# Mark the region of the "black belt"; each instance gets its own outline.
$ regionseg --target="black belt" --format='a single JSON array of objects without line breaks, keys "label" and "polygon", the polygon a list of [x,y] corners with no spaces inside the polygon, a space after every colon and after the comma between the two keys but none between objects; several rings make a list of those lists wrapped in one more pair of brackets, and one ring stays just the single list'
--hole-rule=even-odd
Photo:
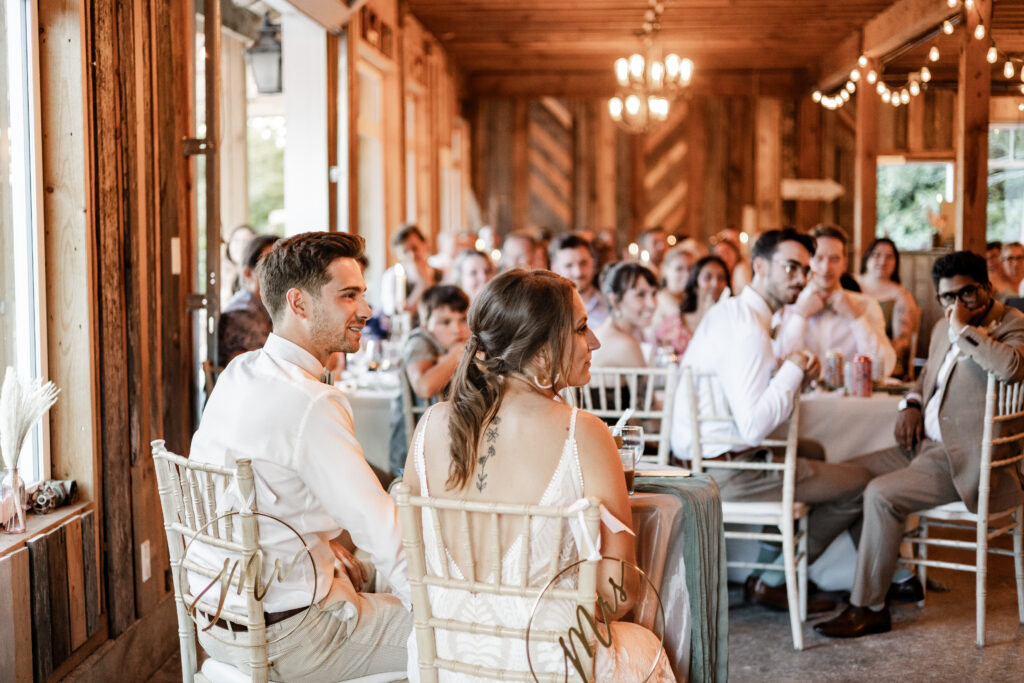
[{"label": "black belt", "polygon": [[[264,613],[265,626],[269,626],[281,622],[291,617],[304,612],[309,608],[303,607],[272,613]],[[244,625],[229,622],[222,618],[218,618],[212,622],[215,626],[234,631],[246,632],[250,629]],[[204,613],[205,616],[210,617]]]}]

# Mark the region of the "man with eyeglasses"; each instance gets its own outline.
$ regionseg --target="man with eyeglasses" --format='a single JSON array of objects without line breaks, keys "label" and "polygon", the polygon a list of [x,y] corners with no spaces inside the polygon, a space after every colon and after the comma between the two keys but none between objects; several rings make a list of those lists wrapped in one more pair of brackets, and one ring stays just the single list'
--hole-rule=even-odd
[{"label": "man with eyeglasses", "polygon": [[[916,511],[962,500],[970,511],[977,511],[983,419],[988,372],[992,372],[1001,380],[1015,382],[1024,379],[1024,314],[994,300],[984,257],[963,250],[938,258],[931,269],[938,300],[946,312],[933,329],[927,363],[912,392],[901,401],[895,432],[896,446],[848,461],[866,468],[875,475],[863,494],[863,521],[850,606],[836,618],[816,625],[815,630],[830,637],[854,637],[891,630],[891,617],[886,602],[916,602],[924,598],[920,582],[905,568],[895,571],[906,517]],[[993,470],[990,483],[990,509],[1003,510],[1020,504],[1020,482],[1010,468]],[[853,524],[859,516],[850,512],[848,521]]]},{"label": "man with eyeglasses", "polygon": [[[699,409],[702,414],[715,414],[724,397],[735,421],[706,424],[703,435],[716,441],[735,442],[746,446],[708,445],[702,449],[703,458],[736,461],[763,460],[767,452],[758,445],[788,419],[799,399],[801,389],[819,375],[820,363],[813,353],[801,350],[781,355],[771,327],[773,313],[796,300],[804,286],[815,245],[812,237],[789,229],[764,232],[752,248],[753,281],[736,296],[719,302],[702,319],[681,362],[699,372],[715,372],[711,382],[700,384]],[[801,441],[796,466],[795,500],[812,505],[843,501],[855,508],[857,498],[871,476],[864,468],[825,461],[821,445]],[[778,475],[760,470],[716,469],[712,461],[709,465],[726,501],[779,501],[783,482]],[[787,609],[786,588],[780,560],[780,570],[750,576],[744,589],[748,600],[779,610]],[[680,382],[675,399],[670,446],[676,458],[689,459],[692,439],[689,414],[690,395],[687,383]],[[812,562],[846,526],[821,517],[815,508],[808,523],[808,557]],[[823,599],[808,602],[809,611],[824,611],[835,605]],[[780,554],[777,547],[763,549],[761,561],[770,562]]]},{"label": "man with eyeglasses", "polygon": [[840,351],[848,361],[859,355],[871,356],[873,373],[877,377],[886,377],[892,374],[896,364],[896,353],[886,333],[884,313],[876,300],[863,294],[846,290],[840,286],[840,278],[846,271],[848,263],[847,250],[848,239],[843,229],[833,225],[818,225],[810,234],[816,239],[816,250],[811,260],[811,279],[795,302],[782,311],[779,336],[783,352],[806,349],[821,357],[832,351]]}]

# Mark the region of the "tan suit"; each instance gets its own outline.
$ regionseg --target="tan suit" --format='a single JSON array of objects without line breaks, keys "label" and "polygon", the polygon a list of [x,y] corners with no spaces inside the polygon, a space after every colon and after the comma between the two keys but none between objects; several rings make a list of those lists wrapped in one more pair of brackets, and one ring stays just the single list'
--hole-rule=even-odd
[{"label": "tan suit", "polygon": [[[961,354],[952,367],[938,410],[942,442],[925,438],[911,454],[896,447],[862,456],[848,462],[866,467],[876,476],[864,491],[863,524],[851,601],[856,607],[883,604],[897,562],[899,547],[907,515],[920,510],[962,499],[971,511],[977,510],[980,449],[983,429],[987,372],[993,372],[999,379],[1014,382],[1024,379],[1024,314],[994,301],[991,310],[977,327],[969,327],[957,342]],[[950,348],[947,322],[943,318],[934,327],[926,366],[914,389],[923,397],[923,409],[935,393],[939,371]],[[991,481],[990,510],[1002,510],[1016,505],[1021,495],[1021,483],[1013,472],[1002,470],[993,473]]]}]

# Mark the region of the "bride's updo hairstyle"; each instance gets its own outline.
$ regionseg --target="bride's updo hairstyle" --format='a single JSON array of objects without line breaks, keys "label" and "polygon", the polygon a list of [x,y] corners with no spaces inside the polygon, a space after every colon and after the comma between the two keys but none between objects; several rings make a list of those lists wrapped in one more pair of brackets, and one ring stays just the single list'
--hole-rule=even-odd
[{"label": "bride's updo hairstyle", "polygon": [[[532,384],[554,385],[567,374],[569,359],[565,357],[568,340],[573,331],[572,307],[574,286],[570,280],[545,270],[530,271],[514,269],[497,276],[487,284],[470,307],[468,319],[471,334],[453,380],[449,396],[451,407],[449,430],[451,445],[451,462],[445,488],[452,490],[462,489],[473,475],[478,447],[484,429],[498,412],[506,389],[508,376],[517,376]],[[550,377],[535,377],[535,370],[527,366],[546,349],[550,360]]]}]

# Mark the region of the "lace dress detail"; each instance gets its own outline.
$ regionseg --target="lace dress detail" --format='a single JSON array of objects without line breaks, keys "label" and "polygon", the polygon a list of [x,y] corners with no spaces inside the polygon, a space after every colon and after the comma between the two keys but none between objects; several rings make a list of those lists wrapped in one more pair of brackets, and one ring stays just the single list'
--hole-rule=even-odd
[{"label": "lace dress detail", "polygon": [[[480,594],[429,585],[428,591],[434,617],[441,619],[455,619],[488,625],[526,628],[534,603],[534,598]],[[483,665],[509,671],[529,672],[525,641],[521,640],[435,629],[437,657],[473,665]],[[652,633],[636,625],[615,623],[613,651],[598,648],[595,670],[598,681],[643,680],[657,651],[658,640]],[[552,544],[559,543],[559,567],[565,567],[580,558],[573,536],[564,519],[534,518],[531,523],[528,557],[528,585],[538,587],[546,585]],[[577,411],[573,408],[569,430],[558,464],[538,504],[544,506],[569,506],[584,496],[583,478],[574,434]],[[434,511],[423,509],[422,526],[427,575],[442,576],[442,556],[452,577],[465,578],[438,533],[440,527]],[[562,631],[574,623],[575,605],[568,601],[548,600],[534,619],[535,627]],[[530,655],[535,671],[563,671],[563,654],[558,644],[530,643]],[[510,545],[501,560],[502,584],[516,585],[519,581],[523,538],[521,533]],[[414,447],[414,464],[419,480],[422,497],[430,496],[426,473],[424,450],[424,428],[417,431]],[[419,682],[415,629],[408,640],[408,676],[412,683]],[[467,683],[479,681],[478,677],[441,670],[438,679],[445,683]],[[675,681],[664,656],[652,681]],[[569,572],[558,581],[561,587],[575,587],[575,575]],[[638,665],[644,667],[638,678],[632,673]],[[421,419],[429,424],[432,408]]]}]

